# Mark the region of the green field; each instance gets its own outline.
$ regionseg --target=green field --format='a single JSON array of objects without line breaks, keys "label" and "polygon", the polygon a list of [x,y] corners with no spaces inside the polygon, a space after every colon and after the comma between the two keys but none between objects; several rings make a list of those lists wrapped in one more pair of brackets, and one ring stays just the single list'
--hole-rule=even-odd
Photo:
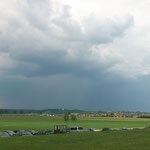
[{"label": "green field", "polygon": [[88,128],[104,128],[109,127],[113,128],[128,127],[141,127],[150,126],[150,119],[136,118],[102,118],[98,117],[82,118],[78,118],[78,120],[74,122],[72,121],[64,122],[63,117],[64,116],[47,117],[46,115],[45,117],[41,116],[36,116],[18,115],[0,115],[0,131],[9,130],[23,129],[28,130],[37,130],[35,131],[44,130],[53,130],[55,124],[66,124],[69,126],[67,127],[74,126],[82,126],[85,130]]},{"label": "green field", "polygon": [[0,150],[149,150],[150,148],[150,130],[146,130],[142,129],[144,130],[121,131],[108,131],[97,133],[77,133],[71,134],[51,135],[38,136],[30,137],[16,137],[0,138]]},{"label": "green field", "polygon": [[[88,132],[81,133],[53,135],[48,135],[28,137],[12,137],[0,138],[0,150],[61,150],[118,150],[150,150],[150,129],[140,129],[142,130],[122,131],[108,131],[96,133],[86,133]],[[46,130],[48,129],[53,130],[54,124],[64,124],[63,118],[62,116],[52,117],[31,116],[19,115],[0,115],[0,131],[8,130],[25,129],[32,129],[37,131],[40,130]],[[66,123],[68,127],[73,126],[83,126],[85,130],[90,127],[97,128],[112,127],[110,128],[131,127],[141,127],[150,126],[150,119],[128,118],[98,118],[92,117],[94,118],[80,118],[75,122],[70,121]]]}]

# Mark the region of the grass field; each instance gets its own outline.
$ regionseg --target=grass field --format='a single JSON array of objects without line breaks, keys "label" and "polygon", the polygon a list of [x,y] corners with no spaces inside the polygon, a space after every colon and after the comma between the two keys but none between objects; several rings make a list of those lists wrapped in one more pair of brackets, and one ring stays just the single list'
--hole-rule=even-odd
[{"label": "grass field", "polygon": [[[150,130],[146,129],[141,130],[123,131],[108,131],[96,133],[86,133],[88,132],[81,133],[53,135],[36,136],[30,137],[14,137],[0,138],[0,150],[61,150],[118,150],[150,150]],[[53,130],[54,124],[64,124],[63,118],[62,116],[52,117],[31,116],[19,115],[0,115],[0,131],[8,130],[25,129],[32,129],[37,131],[40,130],[46,130],[48,129]],[[80,118],[75,122],[70,121],[66,124],[69,126],[83,126],[85,130],[90,127],[99,128],[110,127],[114,128],[127,127],[141,127],[150,126],[150,119],[128,118],[98,118],[92,117],[94,118]]]},{"label": "grass field", "polygon": [[145,129],[141,130],[123,131],[108,131],[97,133],[77,133],[71,134],[51,135],[40,136],[28,137],[16,137],[0,138],[0,150],[149,150],[150,148],[150,130],[146,130]]},{"label": "grass field", "polygon": [[45,117],[41,116],[36,116],[18,115],[0,115],[0,131],[9,130],[23,129],[28,130],[28,129],[37,130],[53,130],[55,124],[67,124],[69,128],[69,126],[82,126],[84,129],[89,128],[102,128],[109,127],[113,128],[128,127],[141,127],[150,126],[150,119],[130,118],[98,118],[94,117],[90,118],[78,118],[78,120],[74,122],[72,121],[64,122],[63,120],[63,116],[47,117],[46,115]]}]

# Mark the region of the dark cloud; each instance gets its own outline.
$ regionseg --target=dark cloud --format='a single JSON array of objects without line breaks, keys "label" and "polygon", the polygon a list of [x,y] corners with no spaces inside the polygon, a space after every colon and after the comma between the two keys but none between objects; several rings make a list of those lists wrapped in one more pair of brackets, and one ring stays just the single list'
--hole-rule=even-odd
[{"label": "dark cloud", "polygon": [[93,80],[84,77],[80,78],[69,75],[55,75],[55,76],[35,78],[26,78],[18,77],[4,78],[0,80],[1,84],[0,88],[1,102],[4,102],[3,106],[6,106],[10,108],[42,108],[40,109],[47,108],[68,108],[73,109],[75,108],[93,110],[131,110],[135,111],[139,110],[144,111],[149,111],[148,105],[150,96],[149,95],[149,82],[150,78],[143,78],[137,81],[123,81],[119,79],[113,80],[108,79],[102,76],[99,77],[99,80]]},{"label": "dark cloud", "polygon": [[[1,107],[18,108],[62,108],[97,109],[105,110],[108,109],[112,110],[127,109],[137,110],[144,108],[144,104],[139,100],[143,99],[142,94],[143,93],[147,95],[143,97],[148,100],[149,97],[148,92],[140,88],[141,85],[148,88],[149,86],[147,82],[143,83],[144,79],[140,81],[129,81],[108,71],[113,66],[121,62],[120,56],[118,53],[114,56],[114,51],[110,52],[110,50],[106,51],[102,46],[108,45],[112,43],[116,40],[123,37],[126,32],[134,25],[133,16],[128,16],[121,19],[112,18],[88,17],[80,22],[74,19],[71,13],[71,7],[64,5],[56,5],[52,0],[23,0],[21,1],[12,1],[10,6],[6,10],[1,10],[0,17],[1,19],[0,30],[0,103]],[[106,63],[105,58],[105,53],[107,53],[114,57],[107,56],[108,60]]]}]

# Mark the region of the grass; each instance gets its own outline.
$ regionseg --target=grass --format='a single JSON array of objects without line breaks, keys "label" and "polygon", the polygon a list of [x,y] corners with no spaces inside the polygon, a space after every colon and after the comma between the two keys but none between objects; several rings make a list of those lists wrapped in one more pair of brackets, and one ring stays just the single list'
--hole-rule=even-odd
[{"label": "grass", "polygon": [[142,129],[144,130],[121,131],[108,131],[97,133],[77,133],[71,134],[51,135],[42,136],[26,137],[15,137],[1,138],[0,141],[0,150],[51,150],[81,150],[142,150],[149,150],[150,146],[150,130],[146,130]]},{"label": "grass", "polygon": [[[58,150],[114,150],[150,150],[150,130],[146,129],[141,130],[123,131],[108,131],[96,133],[86,133],[88,132],[80,133],[69,134],[51,135],[39,136],[27,137],[23,136],[17,137],[12,137],[0,138],[0,150]],[[87,118],[80,118],[75,122],[70,121],[66,123],[63,120],[63,116],[47,117],[36,116],[18,115],[0,115],[0,131],[8,130],[25,129],[25,130],[32,129],[37,131],[40,130],[46,130],[51,129],[52,131],[55,124],[67,124],[69,128],[69,126],[83,126],[84,129],[92,127],[95,128],[100,128],[109,127],[113,128],[128,127],[141,127],[150,126],[150,119],[130,118],[101,118],[97,117]]]},{"label": "grass", "polygon": [[36,131],[43,130],[53,130],[55,124],[67,124],[69,128],[69,126],[81,126],[85,129],[93,127],[94,128],[102,128],[109,127],[113,128],[128,127],[141,127],[150,126],[150,119],[130,118],[100,118],[96,117],[88,118],[77,118],[79,119],[75,122],[72,121],[66,122],[63,121],[63,117],[61,116],[50,117],[44,116],[46,117],[40,116],[36,116],[18,115],[0,115],[0,131],[9,130],[23,129],[28,130],[38,130]]}]

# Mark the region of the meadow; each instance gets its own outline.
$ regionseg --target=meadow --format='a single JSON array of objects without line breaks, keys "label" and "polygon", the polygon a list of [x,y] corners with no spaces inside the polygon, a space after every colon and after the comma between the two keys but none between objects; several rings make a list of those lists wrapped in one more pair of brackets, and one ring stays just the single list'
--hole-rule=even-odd
[{"label": "meadow", "polygon": [[[90,132],[78,133],[70,133],[55,135],[42,135],[30,137],[25,136],[15,137],[10,137],[0,138],[0,150],[61,150],[118,150],[150,150],[150,129],[144,129],[138,130],[134,129],[136,130],[126,131],[127,130],[121,131],[109,131],[94,133]],[[38,116],[16,115],[0,115],[0,131],[8,130],[25,129],[25,130],[32,129],[37,131],[40,130],[53,130],[54,124],[67,124],[68,127],[73,126],[83,126],[85,130],[90,127],[97,128],[112,127],[110,128],[131,127],[138,127],[143,128],[146,126],[150,126],[150,119],[130,118],[101,118],[97,117],[87,118],[78,118],[78,120],[74,122],[69,120],[67,123],[63,121],[63,116],[48,117]]]},{"label": "meadow", "polygon": [[126,131],[128,130],[120,131],[108,131],[96,133],[86,133],[88,132],[83,133],[79,133],[52,135],[45,135],[29,137],[25,136],[20,137],[16,137],[0,138],[0,150],[149,150],[150,148],[150,130],[142,129],[144,130],[136,130]]},{"label": "meadow", "polygon": [[0,115],[0,131],[9,130],[15,130],[19,129],[30,130],[37,130],[35,131],[44,130],[52,130],[54,129],[54,125],[59,124],[67,124],[68,127],[73,126],[82,126],[85,130],[88,128],[99,128],[97,129],[106,128],[111,128],[130,127],[141,127],[150,126],[150,119],[138,118],[112,118],[96,117],[92,117],[78,118],[78,120],[76,121],[70,121],[66,122],[63,120],[63,116],[56,116],[52,117],[46,116],[37,116],[19,115]]}]

